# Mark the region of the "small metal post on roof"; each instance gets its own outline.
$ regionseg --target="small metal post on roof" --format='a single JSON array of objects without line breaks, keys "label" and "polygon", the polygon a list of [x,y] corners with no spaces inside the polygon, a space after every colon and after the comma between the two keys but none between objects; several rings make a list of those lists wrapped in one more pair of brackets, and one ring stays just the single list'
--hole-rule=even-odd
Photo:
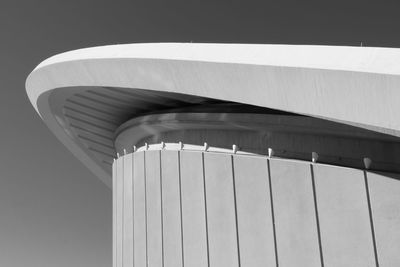
[{"label": "small metal post on roof", "polygon": [[120,156],[120,155],[117,151],[117,158],[121,157]]},{"label": "small metal post on roof", "polygon": [[268,148],[268,157],[270,157],[270,158],[274,156],[274,150],[272,148]]},{"label": "small metal post on roof", "polygon": [[232,149],[234,154],[236,154],[238,150],[238,149],[237,145],[233,144]]},{"label": "small metal post on roof", "polygon": [[318,161],[319,156],[317,152],[312,152],[312,162],[315,163]]},{"label": "small metal post on roof", "polygon": [[183,148],[183,143],[181,142],[177,143],[179,144],[179,150],[182,150]]},{"label": "small metal post on roof", "polygon": [[123,149],[123,150],[124,155],[128,154],[127,153],[126,149]]},{"label": "small metal post on roof", "polygon": [[161,149],[165,149],[165,143],[163,142],[161,142]]},{"label": "small metal post on roof", "polygon": [[137,149],[135,145],[133,147],[133,152],[136,152]]},{"label": "small metal post on roof", "polygon": [[148,150],[149,148],[149,147],[148,143],[145,143],[145,150]]},{"label": "small metal post on roof", "polygon": [[364,165],[365,169],[368,169],[366,170],[370,169],[372,162],[372,160],[370,158],[366,157],[364,157],[363,160]]},{"label": "small metal post on roof", "polygon": [[204,151],[207,151],[209,148],[208,144],[205,142],[204,145]]}]

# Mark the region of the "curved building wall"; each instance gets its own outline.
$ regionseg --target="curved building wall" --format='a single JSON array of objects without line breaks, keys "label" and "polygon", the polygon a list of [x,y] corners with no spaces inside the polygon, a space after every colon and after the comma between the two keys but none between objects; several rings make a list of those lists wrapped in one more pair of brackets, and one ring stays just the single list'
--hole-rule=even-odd
[{"label": "curved building wall", "polygon": [[177,150],[148,150],[120,156],[113,164],[113,185],[114,267],[131,266],[222,266],[322,266],[378,266],[400,266],[400,256],[397,252],[400,247],[400,181],[397,176],[302,161],[225,153]]},{"label": "curved building wall", "polygon": [[[205,266],[209,267],[284,266],[400,266],[400,176],[379,171],[399,173],[400,129],[399,119],[400,50],[385,48],[271,45],[204,44],[135,44],[92,48],[65,53],[46,60],[29,75],[26,85],[29,98],[47,126],[70,151],[110,187],[113,182],[114,267],[140,266]],[[319,156],[318,163],[306,162],[312,153]],[[274,149],[274,158],[263,156],[270,148]],[[365,165],[370,171],[363,171]]]}]

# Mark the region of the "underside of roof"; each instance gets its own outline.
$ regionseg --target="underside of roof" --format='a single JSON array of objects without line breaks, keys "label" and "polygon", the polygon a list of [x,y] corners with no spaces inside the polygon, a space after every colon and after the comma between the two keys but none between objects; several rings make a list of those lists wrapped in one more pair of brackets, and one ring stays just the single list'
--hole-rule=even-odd
[{"label": "underside of roof", "polygon": [[372,140],[377,139],[397,145],[400,134],[399,106],[400,92],[400,49],[381,48],[269,45],[184,44],[133,44],[91,48],[64,53],[44,61],[29,76],[26,83],[27,92],[32,104],[55,135],[90,169],[107,184],[111,185],[110,177],[112,160],[116,157],[115,141],[122,125],[133,119],[156,114],[187,113],[219,113],[270,114],[282,116],[311,118],[332,123],[326,129],[346,126],[342,133],[351,131]]}]

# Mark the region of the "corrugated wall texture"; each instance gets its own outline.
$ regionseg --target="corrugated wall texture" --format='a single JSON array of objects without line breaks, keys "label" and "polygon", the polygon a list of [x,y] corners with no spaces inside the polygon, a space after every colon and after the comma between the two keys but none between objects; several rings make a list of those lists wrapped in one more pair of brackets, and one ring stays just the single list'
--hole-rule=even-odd
[{"label": "corrugated wall texture", "polygon": [[194,151],[150,150],[125,155],[117,159],[113,165],[113,267],[204,267],[313,266],[348,266],[357,267],[380,266],[400,266],[400,176],[325,165],[284,159]]}]

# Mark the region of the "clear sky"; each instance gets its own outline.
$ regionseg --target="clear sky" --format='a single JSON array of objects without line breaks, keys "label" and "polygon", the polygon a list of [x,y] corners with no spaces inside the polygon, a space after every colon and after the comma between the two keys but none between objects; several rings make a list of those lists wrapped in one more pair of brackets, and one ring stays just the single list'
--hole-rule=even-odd
[{"label": "clear sky", "polygon": [[93,266],[111,266],[111,222],[111,190],[104,185],[67,151],[47,129],[28,101],[24,86],[27,75],[38,63],[48,57],[61,52],[86,47],[122,43],[147,42],[204,42],[310,44],[359,46],[362,41],[365,46],[379,46],[400,47],[400,1],[394,1],[299,1],[265,1],[233,0],[229,1],[153,0],[138,1],[72,0],[0,0],[0,176],[0,267]]}]

